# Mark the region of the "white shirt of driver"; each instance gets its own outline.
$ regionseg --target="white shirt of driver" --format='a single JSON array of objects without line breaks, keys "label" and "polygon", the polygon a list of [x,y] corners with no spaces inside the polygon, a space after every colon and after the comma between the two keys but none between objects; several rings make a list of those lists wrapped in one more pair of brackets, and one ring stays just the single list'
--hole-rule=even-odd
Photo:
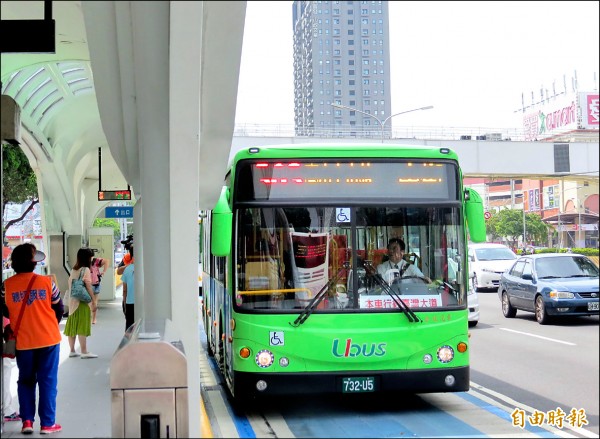
[{"label": "white shirt of driver", "polygon": [[377,266],[377,272],[390,284],[396,277],[400,277],[400,273],[402,273],[402,277],[416,276],[420,277],[424,276],[422,272],[416,266],[412,264],[408,264],[404,259],[395,264],[389,260]]}]

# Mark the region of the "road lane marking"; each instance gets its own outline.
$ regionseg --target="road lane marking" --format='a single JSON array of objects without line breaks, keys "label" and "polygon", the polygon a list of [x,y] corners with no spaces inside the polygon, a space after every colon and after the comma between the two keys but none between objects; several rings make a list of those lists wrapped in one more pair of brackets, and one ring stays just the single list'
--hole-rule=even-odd
[{"label": "road lane marking", "polygon": [[568,345],[572,346],[576,346],[576,344],[574,343],[564,341],[546,337],[533,334],[525,332],[519,331],[514,330],[506,328],[498,328],[501,330],[512,332],[520,334],[538,338],[554,342]]},{"label": "road lane marking", "polygon": [[[510,413],[516,408],[519,408],[531,414],[535,412],[542,412],[542,411],[516,401],[509,397],[493,390],[489,389],[471,381],[470,384],[471,389],[468,393],[481,400],[489,403]],[[562,429],[559,429],[550,425],[539,426],[539,427],[552,432],[562,437],[577,437],[569,435],[565,430],[568,429],[584,437],[598,438],[598,435],[590,431],[583,428],[565,424]],[[506,405],[499,402],[497,400],[503,401]],[[485,396],[486,392],[489,396]],[[491,398],[497,398],[495,400]]]},{"label": "road lane marking", "polygon": [[[480,406],[483,409],[506,421],[507,425],[515,432],[521,432],[522,435],[528,432],[539,437],[536,433],[532,433],[532,431],[545,431],[550,432],[558,437],[572,438],[577,437],[563,430],[561,430],[551,425],[543,425],[535,426],[528,424],[524,430],[512,424],[510,414],[517,407],[533,413],[533,408],[523,405],[506,396],[471,382],[471,389],[461,397],[465,398],[469,397],[477,399],[485,403]],[[489,395],[493,395],[494,399],[483,392],[489,392]],[[506,405],[498,401],[498,400],[508,403]],[[492,407],[485,407],[485,404],[486,404]],[[497,410],[490,408],[495,407]]]}]

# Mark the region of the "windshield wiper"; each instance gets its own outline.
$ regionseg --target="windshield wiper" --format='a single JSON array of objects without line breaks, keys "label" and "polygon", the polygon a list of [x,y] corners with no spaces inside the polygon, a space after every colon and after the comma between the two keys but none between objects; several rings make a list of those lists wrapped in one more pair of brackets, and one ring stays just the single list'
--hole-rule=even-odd
[{"label": "windshield wiper", "polygon": [[316,295],[315,295],[304,309],[293,322],[289,322],[291,326],[297,327],[305,322],[315,308],[316,308],[326,295],[328,290],[339,278],[343,270],[348,270],[350,266],[349,261],[345,261],[342,266],[338,271],[335,277],[329,280]]},{"label": "windshield wiper", "polygon": [[383,278],[381,274],[376,271],[376,270],[370,262],[365,261],[365,268],[369,267],[368,272],[375,273],[371,275],[375,280],[382,288],[394,301],[400,310],[406,315],[410,323],[417,322],[423,322],[412,310],[388,284]]},{"label": "windshield wiper", "polygon": [[593,276],[586,274],[573,274],[575,275],[565,276],[569,278],[580,277],[593,277]]}]

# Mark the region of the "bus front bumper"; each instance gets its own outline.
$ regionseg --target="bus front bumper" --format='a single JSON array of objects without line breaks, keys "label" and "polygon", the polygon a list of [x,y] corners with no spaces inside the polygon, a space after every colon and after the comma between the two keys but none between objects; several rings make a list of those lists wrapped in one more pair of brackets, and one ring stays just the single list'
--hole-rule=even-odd
[{"label": "bus front bumper", "polygon": [[[244,398],[250,397],[278,395],[343,393],[392,392],[423,393],[452,392],[468,391],[470,387],[470,370],[468,366],[462,367],[416,371],[363,371],[288,373],[260,373],[234,372],[234,396]],[[348,379],[355,379],[359,385],[357,391],[347,386]]]}]

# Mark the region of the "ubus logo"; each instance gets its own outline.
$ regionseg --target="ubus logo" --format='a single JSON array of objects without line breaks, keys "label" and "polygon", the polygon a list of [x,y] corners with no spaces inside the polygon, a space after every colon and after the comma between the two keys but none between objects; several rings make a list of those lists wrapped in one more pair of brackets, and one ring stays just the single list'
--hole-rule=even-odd
[{"label": "ubus logo", "polygon": [[386,343],[365,343],[361,344],[353,343],[352,339],[348,339],[344,342],[342,342],[338,339],[334,339],[333,342],[332,351],[333,355],[340,358],[343,357],[358,357],[360,356],[369,357],[374,355],[379,357],[385,355],[386,351],[385,352]]}]

